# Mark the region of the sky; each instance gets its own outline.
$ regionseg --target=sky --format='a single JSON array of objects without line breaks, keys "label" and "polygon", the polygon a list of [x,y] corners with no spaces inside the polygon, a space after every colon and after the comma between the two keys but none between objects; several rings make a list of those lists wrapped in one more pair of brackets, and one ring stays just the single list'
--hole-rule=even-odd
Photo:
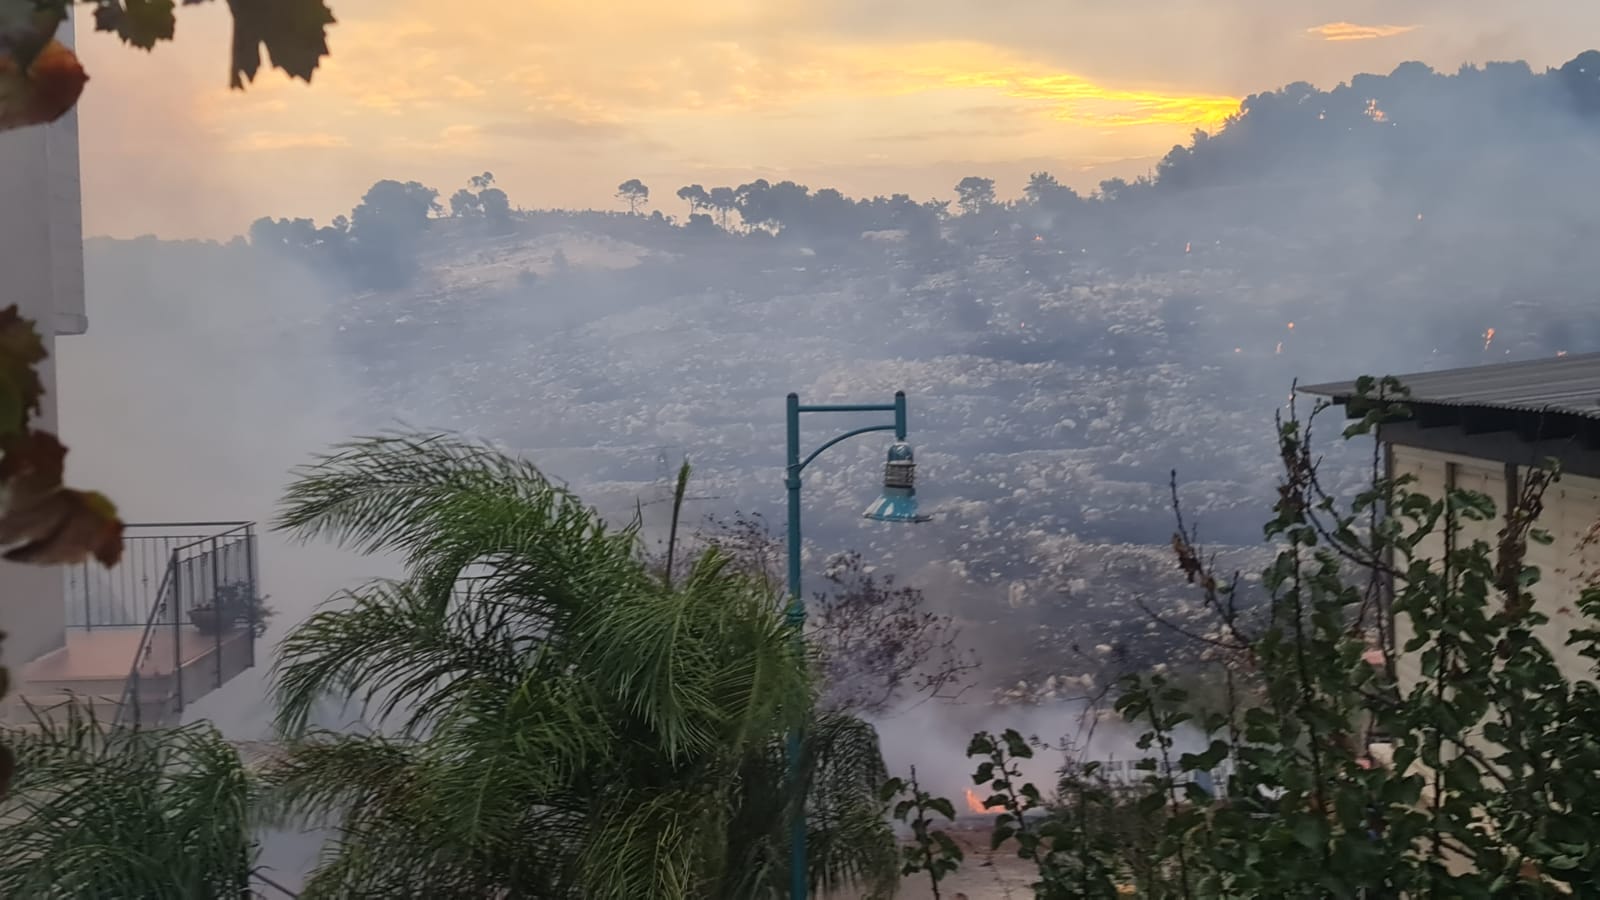
[{"label": "sky", "polygon": [[329,0],[339,23],[330,30],[331,55],[309,85],[269,71],[243,92],[227,89],[228,14],[224,2],[180,7],[177,40],[146,54],[79,25],[78,49],[92,78],[80,103],[86,232],[93,235],[228,238],[261,215],[330,218],[348,210],[380,178],[423,181],[447,196],[474,174],[490,170],[519,207],[617,208],[616,184],[635,176],[651,187],[655,208],[682,215],[677,187],[787,178],[856,195],[904,192],[918,198],[949,197],[965,175],[994,176],[1001,196],[1015,196],[1030,171],[1045,169],[1084,191],[1106,177],[1140,175],[1196,128],[1214,129],[1246,95],[1301,80],[1329,88],[1359,72],[1386,73],[1409,59],[1452,72],[1460,63],[1526,58],[1537,70],[1562,63],[1599,41],[1600,5],[1579,0],[1097,0],[611,0]]}]

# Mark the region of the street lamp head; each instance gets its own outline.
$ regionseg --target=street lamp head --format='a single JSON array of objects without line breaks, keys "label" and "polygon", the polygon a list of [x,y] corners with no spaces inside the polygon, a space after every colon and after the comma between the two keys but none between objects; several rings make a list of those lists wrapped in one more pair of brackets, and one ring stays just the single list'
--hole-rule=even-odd
[{"label": "street lamp head", "polygon": [[889,446],[885,468],[883,493],[863,514],[865,518],[886,522],[924,522],[930,520],[929,516],[919,514],[914,483],[914,456],[911,446],[903,441],[898,441]]}]

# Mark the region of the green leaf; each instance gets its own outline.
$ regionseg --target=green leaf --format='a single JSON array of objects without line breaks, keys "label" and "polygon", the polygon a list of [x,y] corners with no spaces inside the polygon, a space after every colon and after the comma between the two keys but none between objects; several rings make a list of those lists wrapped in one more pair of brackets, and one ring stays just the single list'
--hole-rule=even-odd
[{"label": "green leaf", "polygon": [[27,417],[21,390],[17,385],[13,384],[4,368],[0,366],[0,439],[10,435],[19,434]]},{"label": "green leaf", "polygon": [[1523,565],[1519,572],[1517,580],[1520,587],[1525,588],[1530,588],[1536,584],[1541,580],[1542,574],[1539,567],[1532,565]]},{"label": "green leaf", "polygon": [[337,21],[323,0],[228,0],[234,19],[231,86],[238,90],[255,78],[261,65],[261,51],[264,47],[272,64],[294,78],[310,81],[322,58],[329,54],[325,30]]},{"label": "green leaf", "polygon": [[957,817],[953,803],[949,799],[941,797],[931,797],[926,802],[926,807],[943,815],[946,819],[953,820]]},{"label": "green leaf", "polygon": [[1293,834],[1297,843],[1310,850],[1323,845],[1326,841],[1328,828],[1326,822],[1318,817],[1307,814],[1297,818],[1293,825]]},{"label": "green leaf", "polygon": [[13,305],[0,309],[0,371],[6,376],[0,382],[0,388],[12,396],[6,408],[11,417],[0,421],[0,435],[17,435],[24,431],[28,414],[38,411],[43,389],[36,367],[47,355],[44,342],[33,321],[22,317],[17,306]]},{"label": "green leaf", "polygon": [[1181,754],[1179,760],[1179,768],[1185,771],[1204,771],[1208,772],[1214,769],[1228,756],[1230,748],[1226,742],[1214,739],[1205,752],[1198,754]]},{"label": "green leaf", "polygon": [[174,0],[96,0],[97,5],[94,15],[96,31],[116,33],[124,42],[139,49],[150,50],[159,42],[173,39],[176,25]]},{"label": "green leaf", "polygon": [[1003,740],[1006,745],[1007,752],[1012,756],[1018,758],[1029,758],[1033,757],[1033,751],[1027,740],[1017,731],[1013,729],[1007,729],[1003,734]]}]

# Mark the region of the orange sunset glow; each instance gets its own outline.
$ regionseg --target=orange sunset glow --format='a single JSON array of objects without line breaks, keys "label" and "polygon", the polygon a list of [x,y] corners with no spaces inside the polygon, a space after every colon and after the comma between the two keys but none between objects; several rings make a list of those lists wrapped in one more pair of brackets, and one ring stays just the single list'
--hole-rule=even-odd
[{"label": "orange sunset glow", "polygon": [[1083,192],[1109,177],[1136,178],[1197,129],[1216,130],[1248,94],[1302,79],[1330,86],[1360,70],[1385,71],[1411,57],[1454,66],[1467,56],[1554,55],[1575,27],[1521,15],[1500,46],[1486,46],[1492,23],[1439,10],[1412,22],[1398,6],[1384,22],[1363,22],[1330,0],[1265,8],[1241,0],[1180,4],[1153,18],[1136,10],[1023,0],[999,6],[955,0],[874,3],[726,0],[669,5],[630,0],[582,4],[535,0],[330,0],[338,22],[329,32],[330,55],[309,86],[268,71],[243,93],[226,89],[227,5],[181,5],[177,41],[143,54],[80,25],[79,48],[93,77],[81,106],[86,223],[90,233],[228,236],[259,215],[330,217],[345,213],[376,178],[416,179],[441,189],[488,169],[517,201],[532,207],[609,207],[617,183],[636,176],[653,187],[653,208],[678,212],[668,199],[683,184],[789,178],[858,195],[897,192],[947,198],[955,181],[974,173],[994,178],[1001,196],[1015,196],[1030,171],[1046,167]]}]

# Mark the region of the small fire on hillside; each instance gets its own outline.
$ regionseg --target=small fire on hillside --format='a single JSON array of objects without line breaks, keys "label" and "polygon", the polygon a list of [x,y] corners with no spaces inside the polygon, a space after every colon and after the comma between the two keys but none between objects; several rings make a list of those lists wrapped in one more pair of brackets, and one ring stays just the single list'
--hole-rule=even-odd
[{"label": "small fire on hillside", "polygon": [[983,798],[975,791],[971,788],[965,789],[965,799],[969,812],[976,814],[990,814],[990,808],[985,803]]}]

